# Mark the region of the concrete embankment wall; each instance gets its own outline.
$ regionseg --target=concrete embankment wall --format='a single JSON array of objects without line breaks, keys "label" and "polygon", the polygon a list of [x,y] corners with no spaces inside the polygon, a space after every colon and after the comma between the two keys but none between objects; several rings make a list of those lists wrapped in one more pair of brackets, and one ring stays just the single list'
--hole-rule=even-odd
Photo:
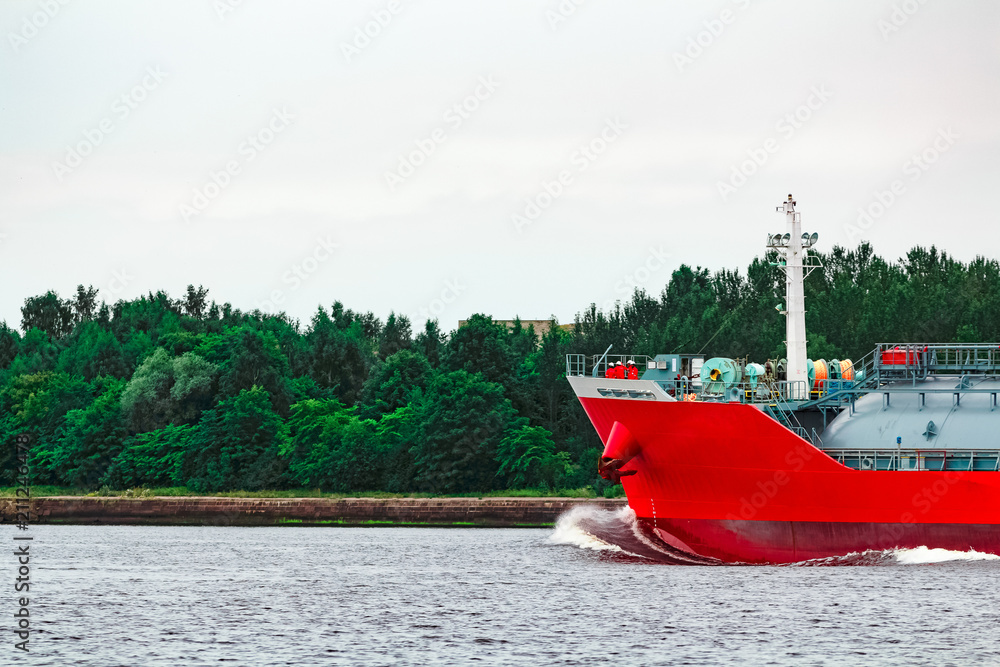
[{"label": "concrete embankment wall", "polygon": [[[561,514],[577,504],[612,510],[626,505],[625,499],[525,498],[345,498],[341,499],[299,498],[154,497],[150,498],[87,497],[62,496],[32,499],[31,523],[100,524],[222,525],[328,525],[365,526],[380,525],[425,526],[535,527],[552,525]],[[4,524],[15,521],[15,499],[0,499],[0,518]]]}]

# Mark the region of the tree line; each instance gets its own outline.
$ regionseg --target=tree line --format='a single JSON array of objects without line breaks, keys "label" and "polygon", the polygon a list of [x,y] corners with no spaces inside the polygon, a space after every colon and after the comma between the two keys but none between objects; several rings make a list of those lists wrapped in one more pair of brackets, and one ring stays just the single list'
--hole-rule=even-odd
[{"label": "tree line", "polygon": [[[391,312],[384,322],[370,312],[355,312],[338,302],[319,308],[306,325],[286,316],[244,311],[209,300],[206,288],[190,286],[179,300],[161,291],[112,304],[98,303],[98,291],[81,285],[68,300],[51,291],[24,300],[20,330],[0,323],[0,438],[9,443],[20,433],[31,433],[33,482],[85,489],[184,486],[199,492],[300,488],[339,492],[368,491],[459,493],[528,488],[608,488],[595,472],[602,445],[564,378],[566,353],[600,354],[611,343],[615,353],[653,354],[676,351],[759,360],[783,356],[784,320],[774,306],[783,302],[783,276],[773,255],[756,258],[744,271],[679,267],[657,297],[638,289],[628,301],[604,312],[593,305],[579,313],[570,327],[555,326],[540,336],[516,320],[511,328],[484,314],[471,315],[466,325],[446,334],[433,319],[414,332],[408,318]],[[852,250],[837,247],[819,257],[824,266],[806,280],[807,328],[811,358],[861,358],[879,342],[974,342],[1000,339],[1000,265],[982,257],[965,264],[934,248],[915,248],[895,262],[885,261],[864,244]],[[2,473],[8,485],[14,477],[13,445],[4,448]]]}]

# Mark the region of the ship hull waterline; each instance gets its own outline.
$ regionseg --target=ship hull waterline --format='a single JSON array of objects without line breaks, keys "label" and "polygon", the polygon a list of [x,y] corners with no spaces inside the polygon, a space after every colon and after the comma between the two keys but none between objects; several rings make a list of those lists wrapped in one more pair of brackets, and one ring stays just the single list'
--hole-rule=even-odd
[{"label": "ship hull waterline", "polygon": [[926,547],[1000,554],[1000,473],[991,471],[860,471],[845,467],[752,406],[736,403],[655,401],[578,396],[587,414],[606,446],[616,422],[636,446],[619,472],[630,506],[643,526],[672,548],[725,562],[788,563],[873,550]]}]

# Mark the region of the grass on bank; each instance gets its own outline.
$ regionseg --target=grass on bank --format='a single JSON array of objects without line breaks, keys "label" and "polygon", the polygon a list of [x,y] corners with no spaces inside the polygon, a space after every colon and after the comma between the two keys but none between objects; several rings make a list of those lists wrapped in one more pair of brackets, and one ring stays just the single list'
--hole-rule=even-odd
[{"label": "grass on bank", "polygon": [[[106,487],[96,490],[46,485],[31,486],[31,497],[62,496],[118,497],[173,497],[196,496],[247,498],[423,498],[450,497],[486,498],[499,497],[554,497],[595,498],[599,496],[592,486],[574,489],[524,489],[493,491],[485,493],[446,494],[420,493],[393,493],[381,491],[342,493],[329,493],[316,489],[267,490],[259,491],[235,491],[212,493],[195,492],[186,487],[138,488],[123,490],[114,490]],[[601,496],[609,498],[624,497],[622,486],[606,487]],[[0,497],[7,498],[15,496],[15,487],[0,487]]]}]

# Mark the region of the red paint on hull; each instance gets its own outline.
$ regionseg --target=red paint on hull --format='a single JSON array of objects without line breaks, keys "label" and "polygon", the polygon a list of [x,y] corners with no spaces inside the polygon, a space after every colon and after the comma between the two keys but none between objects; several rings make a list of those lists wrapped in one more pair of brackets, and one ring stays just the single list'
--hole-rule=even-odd
[{"label": "red paint on hull", "polygon": [[621,479],[630,503],[637,516],[670,544],[684,543],[693,553],[732,562],[791,562],[872,549],[923,546],[1000,553],[1000,472],[856,471],[841,465],[752,406],[742,404],[673,402],[581,397],[581,403],[605,443],[615,422],[620,422],[639,443],[640,452],[620,469],[636,473]]}]

